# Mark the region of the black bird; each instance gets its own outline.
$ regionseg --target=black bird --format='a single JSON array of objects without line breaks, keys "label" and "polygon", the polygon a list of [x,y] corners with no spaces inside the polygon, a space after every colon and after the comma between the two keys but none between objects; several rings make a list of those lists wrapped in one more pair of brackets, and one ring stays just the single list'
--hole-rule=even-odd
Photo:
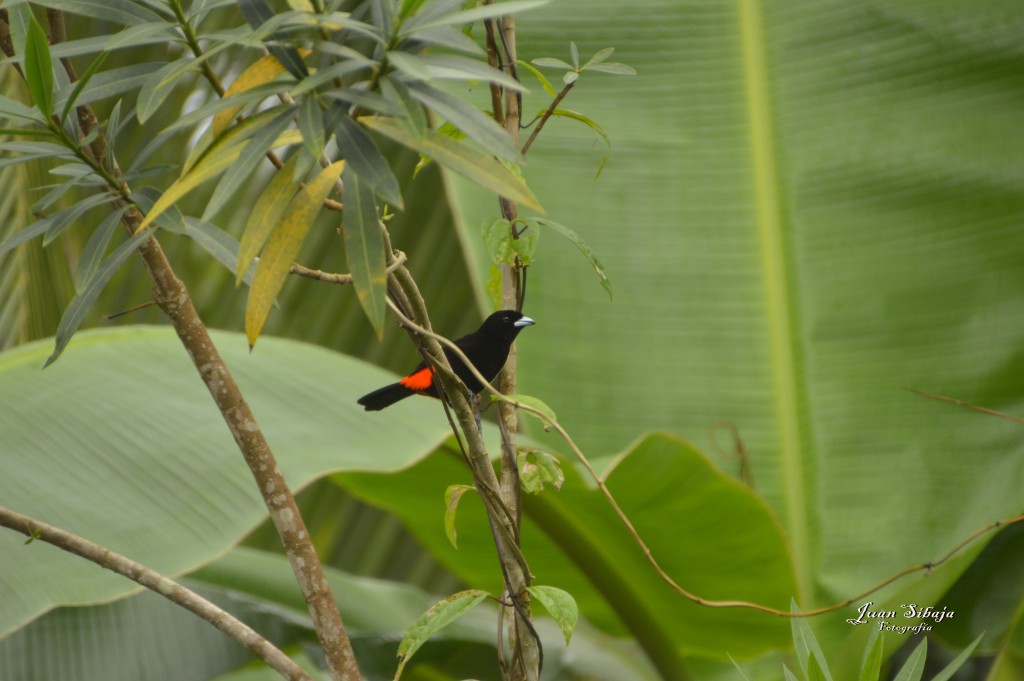
[{"label": "black bird", "polygon": [[[506,362],[512,343],[521,330],[535,322],[518,311],[504,310],[491,314],[476,331],[453,342],[466,355],[481,374],[490,382],[496,377]],[[360,398],[358,404],[363,405],[367,411],[379,411],[411,395],[416,394],[438,397],[433,371],[423,361],[411,373],[399,381],[376,390]],[[484,388],[462,361],[449,348],[443,347],[445,354],[455,373],[475,395]]]}]

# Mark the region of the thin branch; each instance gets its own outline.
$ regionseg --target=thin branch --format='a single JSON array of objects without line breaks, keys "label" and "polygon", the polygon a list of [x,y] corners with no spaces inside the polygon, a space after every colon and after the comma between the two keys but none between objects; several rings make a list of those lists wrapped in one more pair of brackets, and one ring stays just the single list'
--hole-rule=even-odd
[{"label": "thin branch", "polygon": [[[333,284],[345,285],[352,284],[353,280],[353,275],[345,273],[328,273],[318,270],[308,268],[297,263],[293,263],[290,267],[289,272],[296,275]],[[406,262],[407,258],[404,252],[398,251],[392,263],[388,265],[386,272],[388,275],[392,273]]]},{"label": "thin branch", "polygon": [[257,632],[224,610],[173,580],[145,566],[111,550],[51,525],[0,506],[0,525],[29,537],[29,541],[40,540],[128,578],[202,618],[246,648],[289,681],[312,681],[311,677],[285,654]]},{"label": "thin branch", "polygon": [[998,417],[1014,423],[1024,424],[1024,418],[1015,417],[995,410],[965,402],[958,399],[928,392],[914,388],[905,388],[909,391],[924,397],[935,400],[946,402],[961,407],[982,413]]},{"label": "thin branch", "polygon": [[573,81],[565,85],[552,101],[542,115],[540,120],[534,128],[520,151],[525,156],[532,144],[556,109],[561,102],[574,86],[577,81]]}]

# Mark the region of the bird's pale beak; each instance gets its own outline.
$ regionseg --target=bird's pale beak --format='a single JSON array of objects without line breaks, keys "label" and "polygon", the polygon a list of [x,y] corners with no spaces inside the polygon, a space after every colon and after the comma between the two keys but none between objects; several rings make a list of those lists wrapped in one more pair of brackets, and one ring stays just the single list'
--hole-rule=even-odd
[{"label": "bird's pale beak", "polygon": [[535,324],[535,321],[528,317],[524,316],[512,324],[514,327],[521,328]]}]

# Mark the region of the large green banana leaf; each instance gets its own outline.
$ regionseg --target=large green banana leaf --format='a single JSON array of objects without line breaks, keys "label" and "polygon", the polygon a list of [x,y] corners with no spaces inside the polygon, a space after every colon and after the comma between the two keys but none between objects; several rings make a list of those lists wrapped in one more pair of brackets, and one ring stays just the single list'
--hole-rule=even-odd
[{"label": "large green banana leaf", "polygon": [[[813,607],[851,596],[905,567],[938,558],[972,530],[1024,507],[1024,455],[1020,426],[917,396],[910,386],[1019,415],[1024,405],[1024,154],[1016,143],[1024,110],[1024,16],[1017,2],[908,0],[662,1],[562,0],[519,19],[519,58],[569,57],[569,39],[578,43],[583,60],[605,46],[640,73],[631,78],[584,72],[563,105],[600,122],[614,146],[600,180],[592,181],[605,147],[591,131],[573,121],[554,119],[530,151],[526,177],[553,219],[575,229],[600,257],[615,289],[611,304],[575,248],[551,232],[542,236],[524,311],[539,322],[520,342],[520,390],[544,399],[592,457],[610,456],[648,428],[666,428],[708,448],[711,425],[723,420],[737,427],[751,459],[757,489],[779,513],[797,569],[800,605]],[[969,563],[969,557],[909,583],[916,589],[889,593],[890,601],[941,605],[941,594]],[[498,210],[494,201],[452,178],[462,229],[469,235]],[[829,651],[849,633],[852,608],[817,619]],[[523,102],[528,119],[550,101],[536,86]],[[489,262],[477,252],[481,280]]]},{"label": "large green banana leaf", "polygon": [[[0,466],[0,498],[2,505],[63,527],[170,575],[191,571],[233,547],[266,513],[223,425],[170,328],[134,327],[120,330],[82,332],[59,362],[41,372],[51,342],[30,343],[0,355],[0,429],[5,435]],[[467,476],[464,467],[448,446],[422,462],[444,436],[447,426],[437,402],[416,398],[380,414],[366,414],[354,398],[385,379],[380,370],[315,346],[268,337],[250,355],[242,335],[215,333],[215,339],[259,419],[290,483],[297,489],[316,476],[345,470],[363,495],[405,518],[425,543],[444,541],[443,489]],[[617,635],[633,634],[666,678],[686,678],[680,653],[751,656],[787,644],[786,626],[781,620],[741,611],[697,608],[678,598],[649,570],[641,552],[605,502],[576,471],[567,468],[565,489],[530,498],[526,549],[541,584],[570,590],[591,622]],[[717,598],[746,598],[783,608],[793,589],[789,558],[775,515],[745,486],[718,471],[697,451],[673,437],[658,435],[644,439],[621,459],[607,484],[674,577]],[[7,634],[56,606],[105,603],[135,591],[134,584],[38,541],[25,544],[19,535],[0,531],[0,632]],[[460,513],[461,552],[443,557],[457,575],[498,593],[502,585],[487,526],[477,507]],[[371,537],[361,551],[378,551]]]}]

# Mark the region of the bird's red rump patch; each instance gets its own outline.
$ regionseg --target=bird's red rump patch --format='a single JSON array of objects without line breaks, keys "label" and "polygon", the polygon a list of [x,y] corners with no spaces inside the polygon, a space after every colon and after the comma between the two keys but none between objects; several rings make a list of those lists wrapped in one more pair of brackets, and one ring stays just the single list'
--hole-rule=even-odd
[{"label": "bird's red rump patch", "polygon": [[424,368],[414,373],[401,379],[399,383],[409,389],[416,391],[425,391],[431,387],[433,380],[432,372],[430,368]]}]

